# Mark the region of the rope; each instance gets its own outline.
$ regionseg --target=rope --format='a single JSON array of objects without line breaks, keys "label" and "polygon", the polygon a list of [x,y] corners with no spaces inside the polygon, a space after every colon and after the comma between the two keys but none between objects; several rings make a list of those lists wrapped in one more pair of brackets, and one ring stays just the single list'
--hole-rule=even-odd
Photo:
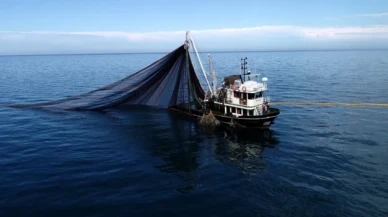
[{"label": "rope", "polygon": [[299,105],[310,106],[308,105],[317,106],[342,106],[359,107],[363,107],[367,106],[372,107],[388,107],[388,103],[350,103],[332,102],[271,102],[271,105]]}]

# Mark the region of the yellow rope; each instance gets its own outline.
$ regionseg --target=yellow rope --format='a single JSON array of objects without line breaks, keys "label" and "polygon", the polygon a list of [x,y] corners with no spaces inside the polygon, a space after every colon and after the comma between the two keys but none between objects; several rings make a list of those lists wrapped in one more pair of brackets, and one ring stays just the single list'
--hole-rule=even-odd
[{"label": "yellow rope", "polygon": [[350,103],[324,102],[272,102],[269,104],[276,105],[308,105],[327,106],[355,106],[353,107],[362,106],[367,106],[384,107],[388,107],[388,103]]}]

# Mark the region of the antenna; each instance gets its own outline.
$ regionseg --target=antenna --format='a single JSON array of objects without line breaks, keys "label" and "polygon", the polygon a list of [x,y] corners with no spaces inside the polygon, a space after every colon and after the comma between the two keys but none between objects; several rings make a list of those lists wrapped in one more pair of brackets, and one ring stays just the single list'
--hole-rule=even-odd
[{"label": "antenna", "polygon": [[246,72],[247,66],[247,57],[243,58],[241,58],[241,70],[243,70],[243,82],[247,81],[246,80],[245,76],[250,74],[250,72],[249,70],[247,74]]}]

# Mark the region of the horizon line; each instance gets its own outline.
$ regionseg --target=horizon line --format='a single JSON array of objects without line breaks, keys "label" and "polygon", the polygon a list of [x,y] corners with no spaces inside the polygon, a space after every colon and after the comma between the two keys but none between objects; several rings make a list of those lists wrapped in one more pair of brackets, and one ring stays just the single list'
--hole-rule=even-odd
[{"label": "horizon line", "polygon": [[[276,50],[239,50],[211,51],[200,51],[197,53],[228,53],[249,52],[309,52],[330,51],[387,51],[388,49],[388,48],[356,48],[352,49],[304,49]],[[161,52],[156,51],[154,52],[116,52],[88,53],[54,53],[32,54],[0,54],[0,57],[9,56],[50,56],[71,55],[116,55],[137,54],[164,54],[172,52],[173,50],[169,51]]]}]

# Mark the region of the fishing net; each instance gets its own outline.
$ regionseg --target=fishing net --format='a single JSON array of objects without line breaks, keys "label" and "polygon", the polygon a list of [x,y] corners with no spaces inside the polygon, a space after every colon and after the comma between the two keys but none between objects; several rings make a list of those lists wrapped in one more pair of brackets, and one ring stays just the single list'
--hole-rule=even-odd
[{"label": "fishing net", "polygon": [[194,70],[190,56],[184,45],[182,45],[170,53],[143,69],[121,80],[109,85],[96,90],[79,95],[63,99],[41,103],[12,105],[15,107],[25,107],[48,108],[74,110],[101,110],[116,107],[132,105],[144,105],[162,108],[167,108],[171,106],[181,106],[187,109],[200,106],[204,97],[205,93]]},{"label": "fishing net", "polygon": [[218,126],[220,123],[215,117],[210,110],[209,114],[205,114],[205,113],[203,114],[200,120],[200,124],[202,125],[209,126]]}]

